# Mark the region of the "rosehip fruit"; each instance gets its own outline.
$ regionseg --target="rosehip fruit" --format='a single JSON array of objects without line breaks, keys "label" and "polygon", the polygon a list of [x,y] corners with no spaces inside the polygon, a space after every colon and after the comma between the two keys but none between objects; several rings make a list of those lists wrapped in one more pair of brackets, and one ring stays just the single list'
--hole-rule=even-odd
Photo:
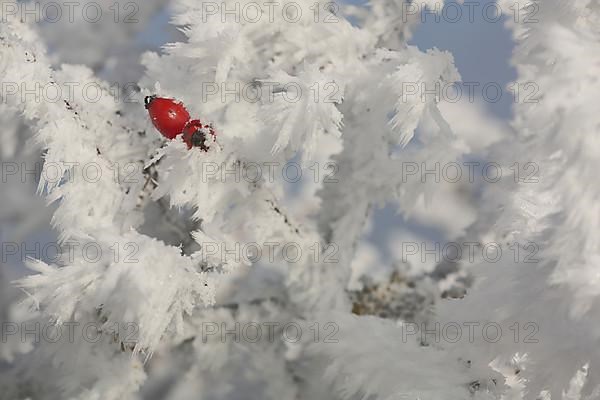
[{"label": "rosehip fruit", "polygon": [[190,119],[190,116],[183,104],[172,99],[156,97],[157,96],[147,96],[145,99],[145,107],[148,111],[154,126],[163,136],[171,140],[181,133]]},{"label": "rosehip fruit", "polygon": [[212,140],[213,143],[216,139],[216,134],[212,126],[208,125],[203,125],[200,120],[191,120],[185,127],[183,133],[183,141],[187,144],[189,149],[193,147],[199,147],[204,151],[208,151],[209,147],[206,143],[208,140]]}]

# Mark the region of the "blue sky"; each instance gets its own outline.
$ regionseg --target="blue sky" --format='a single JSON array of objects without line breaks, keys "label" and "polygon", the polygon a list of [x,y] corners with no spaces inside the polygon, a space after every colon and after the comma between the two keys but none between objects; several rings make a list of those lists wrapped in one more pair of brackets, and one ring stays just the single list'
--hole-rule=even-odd
[{"label": "blue sky", "polygon": [[[488,22],[483,16],[483,10],[489,2],[494,4],[495,0],[479,0],[480,7],[474,7],[474,15],[473,22],[469,21],[467,7],[459,6],[464,11],[463,16],[457,23],[448,22],[452,17],[446,19],[442,18],[437,23],[432,15],[426,15],[426,22],[418,26],[411,43],[423,50],[434,47],[451,52],[454,56],[456,65],[464,82],[478,82],[482,84],[497,82],[503,89],[510,82],[516,78],[516,73],[510,65],[510,57],[514,46],[510,33],[504,26],[505,18],[510,18],[510,10],[505,10],[504,17],[498,22]],[[492,113],[500,118],[506,119],[510,118],[512,99],[508,96],[504,96],[496,103],[487,102],[486,105]]]}]

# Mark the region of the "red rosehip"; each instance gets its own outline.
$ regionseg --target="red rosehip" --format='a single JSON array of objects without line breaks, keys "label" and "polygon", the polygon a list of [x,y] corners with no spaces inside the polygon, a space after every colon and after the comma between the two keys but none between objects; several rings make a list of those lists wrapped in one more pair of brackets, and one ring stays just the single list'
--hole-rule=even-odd
[{"label": "red rosehip", "polygon": [[[216,139],[216,134],[212,126],[208,125],[203,125],[200,120],[191,120],[185,127],[183,133],[183,139],[188,146],[189,150],[193,147],[200,147],[204,151],[208,151],[209,147],[206,143],[206,141],[212,139],[213,143]],[[206,136],[211,135],[210,139]]]},{"label": "red rosehip", "polygon": [[182,132],[184,128],[190,119],[190,116],[183,104],[172,99],[156,97],[157,96],[147,96],[145,99],[145,107],[148,111],[154,126],[164,136],[169,139],[173,139]]}]

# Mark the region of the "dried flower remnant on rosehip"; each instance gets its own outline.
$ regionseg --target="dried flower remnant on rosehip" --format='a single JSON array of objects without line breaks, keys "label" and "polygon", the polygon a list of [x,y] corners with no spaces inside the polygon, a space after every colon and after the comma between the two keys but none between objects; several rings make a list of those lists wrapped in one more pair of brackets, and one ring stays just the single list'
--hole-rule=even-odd
[{"label": "dried flower remnant on rosehip", "polygon": [[203,125],[200,120],[193,120],[188,123],[184,129],[183,134],[183,141],[187,144],[189,149],[193,147],[198,147],[204,151],[208,151],[209,147],[206,142],[209,141],[216,142],[216,133],[211,125]]}]

